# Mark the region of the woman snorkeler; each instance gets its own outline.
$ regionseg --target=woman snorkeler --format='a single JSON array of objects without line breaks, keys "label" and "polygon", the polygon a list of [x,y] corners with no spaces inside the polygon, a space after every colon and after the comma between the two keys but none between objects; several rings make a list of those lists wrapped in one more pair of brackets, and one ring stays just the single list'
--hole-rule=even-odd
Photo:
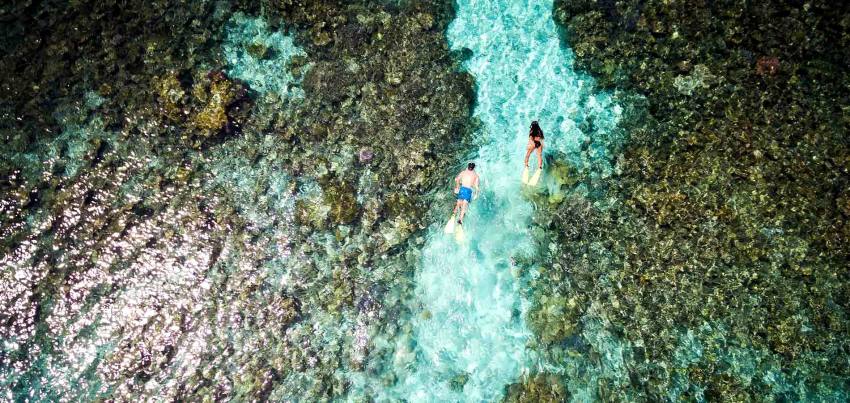
[{"label": "woman snorkeler", "polygon": [[544,134],[537,121],[532,121],[530,128],[529,136],[524,163],[525,167],[528,167],[529,158],[532,152],[536,151],[538,159],[538,169],[542,168],[543,162],[542,155],[542,151],[544,144]]},{"label": "woman snorkeler", "polygon": [[[544,140],[544,134],[537,121],[533,121],[531,124],[524,163],[525,168],[524,168],[522,176],[522,183],[531,186],[536,186],[540,179],[543,165],[542,152]],[[529,179],[529,167],[528,165],[530,154],[535,151],[536,151],[538,159],[538,168],[532,177]]]}]

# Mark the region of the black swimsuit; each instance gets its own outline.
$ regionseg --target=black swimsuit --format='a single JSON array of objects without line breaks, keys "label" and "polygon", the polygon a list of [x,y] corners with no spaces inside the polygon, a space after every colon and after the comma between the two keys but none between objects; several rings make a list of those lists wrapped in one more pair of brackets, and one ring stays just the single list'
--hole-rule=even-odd
[{"label": "black swimsuit", "polygon": [[535,145],[535,149],[541,147],[541,144],[538,138],[543,138],[541,137],[532,137],[532,139]]}]

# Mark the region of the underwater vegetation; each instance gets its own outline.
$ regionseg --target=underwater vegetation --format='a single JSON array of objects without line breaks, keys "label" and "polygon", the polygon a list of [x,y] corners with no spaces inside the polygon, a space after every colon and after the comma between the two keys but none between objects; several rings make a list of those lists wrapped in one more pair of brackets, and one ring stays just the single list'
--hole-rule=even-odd
[{"label": "underwater vegetation", "polygon": [[[66,2],[17,1],[0,8],[0,221],[0,400],[75,401],[191,400],[198,401],[368,400],[403,383],[420,354],[411,315],[428,320],[435,313],[410,306],[427,227],[436,221],[457,162],[473,156],[475,79],[460,67],[472,50],[450,50],[445,32],[454,16],[455,1],[80,1]],[[850,176],[850,66],[850,6],[843,2],[785,1],[554,0],[554,16],[577,67],[592,75],[622,109],[616,130],[602,130],[602,121],[560,122],[584,134],[570,154],[550,152],[542,190],[523,194],[536,210],[531,230],[539,255],[504,258],[506,274],[529,281],[522,299],[532,302],[524,318],[534,335],[526,349],[540,362],[503,390],[505,401],[847,401],[850,375]],[[481,374],[460,370],[439,380],[459,394]]]},{"label": "underwater vegetation", "polygon": [[[547,231],[540,240],[544,256],[540,276],[531,293],[534,304],[527,318],[549,360],[567,369],[562,378],[568,385],[587,368],[605,368],[596,397],[602,399],[703,399],[720,401],[787,400],[841,401],[847,398],[850,321],[850,210],[847,203],[850,184],[850,70],[846,62],[850,56],[850,10],[845,3],[819,1],[795,2],[763,1],[676,2],[627,0],[623,1],[555,1],[555,17],[576,57],[576,66],[592,74],[602,86],[616,90],[625,112],[620,124],[629,137],[624,144],[610,147],[616,173],[604,181],[586,171],[559,181],[566,190],[582,184],[592,191],[587,195],[575,192],[564,197],[537,196],[537,224]],[[621,348],[617,364],[588,337],[601,323]],[[564,164],[554,155],[553,170]]]},{"label": "underwater vegetation", "polygon": [[0,384],[16,398],[89,400],[155,398],[186,400],[329,399],[347,394],[351,373],[381,374],[392,384],[393,339],[410,333],[403,301],[412,290],[411,274],[418,259],[415,234],[425,228],[427,207],[465,147],[471,130],[472,78],[460,71],[443,35],[453,13],[450,2],[391,4],[380,2],[93,2],[65,4],[21,2],[2,7],[2,120],[2,240],[0,280],[9,287],[1,294]]}]

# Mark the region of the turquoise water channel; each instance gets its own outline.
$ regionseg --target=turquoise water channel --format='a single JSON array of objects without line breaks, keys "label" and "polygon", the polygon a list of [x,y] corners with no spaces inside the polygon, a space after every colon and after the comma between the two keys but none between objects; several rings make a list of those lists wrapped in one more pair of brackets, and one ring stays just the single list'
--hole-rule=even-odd
[{"label": "turquoise water channel", "polygon": [[[571,51],[563,46],[551,15],[551,1],[460,0],[448,34],[451,48],[468,57],[463,65],[476,81],[475,118],[482,122],[467,160],[458,161],[457,170],[474,160],[481,178],[482,195],[472,203],[465,223],[467,242],[460,244],[441,230],[452,208],[451,178],[445,178],[444,196],[431,207],[440,220],[428,228],[415,276],[415,296],[406,303],[411,319],[398,316],[398,333],[370,325],[372,307],[352,322],[318,310],[320,298],[302,290],[315,289],[334,294],[331,270],[340,248],[335,237],[317,231],[308,238],[327,251],[325,261],[291,252],[296,237],[293,213],[296,197],[314,204],[319,186],[303,178],[299,188],[278,164],[278,147],[288,147],[269,134],[248,129],[237,138],[214,146],[178,167],[157,154],[156,136],[124,139],[125,133],[107,131],[96,116],[101,101],[92,96],[78,119],[86,124],[68,124],[56,143],[47,144],[45,155],[23,156],[37,166],[40,160],[69,162],[61,173],[68,186],[66,221],[52,230],[53,216],[42,211],[28,219],[29,231],[18,249],[0,260],[7,286],[0,299],[24,324],[4,333],[3,360],[12,350],[19,361],[0,370],[2,385],[18,385],[0,399],[91,400],[110,397],[125,401],[144,396],[179,400],[185,385],[212,385],[237,400],[251,394],[268,367],[280,368],[280,379],[267,393],[274,402],[311,395],[304,390],[329,381],[319,363],[334,368],[350,399],[371,395],[382,401],[497,401],[507,386],[548,365],[526,347],[533,336],[523,319],[530,304],[522,290],[536,269],[516,262],[533,262],[540,249],[530,226],[534,210],[520,181],[528,125],[538,119],[546,134],[547,155],[570,160],[575,165],[605,165],[608,159],[599,143],[615,128],[621,111],[606,93],[597,93],[590,79],[573,71]],[[262,19],[237,14],[226,24],[222,53],[227,62],[227,74],[245,82],[260,95],[254,113],[264,116],[304,95],[293,78],[283,67],[293,55],[304,55],[291,38],[270,29]],[[61,289],[43,323],[37,317],[35,285],[51,275],[51,266],[40,260],[39,249],[53,249],[60,268],[71,267]],[[153,217],[125,230],[107,225],[103,220],[119,206],[134,206],[146,197],[153,206],[141,212]],[[251,236],[231,236],[230,224],[211,224],[206,216],[229,202],[235,205]],[[159,172],[202,170],[185,188],[168,185],[158,197],[145,196],[160,183]],[[93,157],[100,139],[116,144],[104,158],[115,163],[86,167],[73,161]],[[270,56],[260,61],[246,50],[249,44],[268,47]],[[381,354],[366,357],[367,346],[379,352],[392,351],[391,365],[380,366]],[[305,319],[301,319],[289,295],[300,297]],[[333,357],[348,350],[341,363],[334,367]],[[552,186],[546,174],[537,190]],[[64,141],[68,156],[58,155]],[[379,305],[364,298],[363,306]],[[294,371],[291,362],[304,364]],[[376,269],[371,276],[387,275]]]},{"label": "turquoise water channel", "polygon": [[[472,203],[465,225],[468,242],[460,244],[442,232],[442,223],[431,228],[416,278],[417,288],[413,322],[415,338],[414,352],[398,348],[396,364],[408,367],[407,375],[397,383],[391,394],[414,401],[493,401],[501,397],[506,386],[543,364],[525,347],[531,335],[523,319],[529,302],[522,298],[523,272],[514,263],[515,258],[533,257],[537,249],[530,231],[533,208],[524,196],[520,179],[529,124],[533,120],[539,121],[546,135],[547,147],[581,164],[578,154],[582,145],[592,142],[591,135],[612,129],[618,121],[620,110],[606,94],[593,93],[592,81],[572,70],[572,52],[562,47],[552,18],[550,1],[461,0],[457,2],[457,16],[447,32],[452,50],[470,49],[473,55],[463,65],[475,77],[477,97],[475,115],[483,124],[476,141],[479,148],[469,155],[478,165],[482,190],[480,198]],[[584,133],[578,126],[589,119],[594,121],[595,133]],[[434,206],[448,216],[451,206],[447,200],[445,205]],[[590,154],[599,160],[605,157],[600,150]],[[545,176],[540,187],[547,184]]]}]

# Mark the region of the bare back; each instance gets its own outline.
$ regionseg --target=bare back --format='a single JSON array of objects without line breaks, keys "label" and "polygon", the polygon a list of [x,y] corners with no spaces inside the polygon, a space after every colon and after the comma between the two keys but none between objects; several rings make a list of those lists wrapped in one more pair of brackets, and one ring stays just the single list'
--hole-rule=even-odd
[{"label": "bare back", "polygon": [[458,174],[457,178],[462,186],[469,188],[478,188],[478,175],[474,171],[466,169],[462,171]]}]

